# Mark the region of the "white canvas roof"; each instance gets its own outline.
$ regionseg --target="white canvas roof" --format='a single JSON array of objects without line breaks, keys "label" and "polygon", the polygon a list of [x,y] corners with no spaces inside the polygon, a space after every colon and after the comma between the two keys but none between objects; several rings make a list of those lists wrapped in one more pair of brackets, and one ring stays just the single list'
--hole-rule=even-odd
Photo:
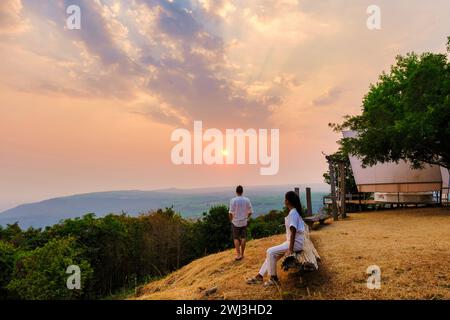
[{"label": "white canvas roof", "polygon": [[[440,191],[442,187],[448,187],[449,181],[449,173],[447,169],[437,166],[427,165],[422,169],[416,170],[411,168],[410,162],[400,161],[398,164],[393,162],[389,163],[377,164],[371,167],[362,168],[362,162],[359,158],[351,156],[350,161],[357,186],[360,192],[417,192]],[[352,131],[344,131],[343,136],[347,138],[356,137],[356,133]]]},{"label": "white canvas roof", "polygon": [[445,188],[449,188],[450,184],[450,177],[449,170],[445,168],[441,167],[441,172],[443,180],[443,187]]}]

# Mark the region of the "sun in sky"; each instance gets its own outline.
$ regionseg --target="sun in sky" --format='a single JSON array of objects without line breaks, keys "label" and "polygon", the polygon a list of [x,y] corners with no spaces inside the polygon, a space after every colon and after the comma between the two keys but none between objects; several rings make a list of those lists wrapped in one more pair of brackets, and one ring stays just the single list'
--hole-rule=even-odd
[{"label": "sun in sky", "polygon": [[[186,188],[233,185],[237,182],[254,185],[321,183],[328,166],[322,152],[332,154],[339,148],[336,142],[341,136],[329,129],[328,123],[340,123],[343,116],[360,114],[362,99],[383,70],[389,70],[397,55],[409,52],[445,52],[444,42],[450,31],[450,1],[435,0],[432,6],[421,0],[375,1],[382,9],[381,30],[369,30],[366,23],[369,2],[282,0],[265,1],[205,0],[133,0],[64,1],[0,0],[0,160],[0,211],[18,204],[57,196],[103,190]],[[256,166],[231,166],[219,171],[217,166],[174,166],[170,158],[173,145],[170,139],[172,132],[200,119],[208,128],[229,129],[280,129],[280,170],[275,176],[261,176]],[[81,8],[80,29],[67,29],[69,3]],[[234,158],[235,150],[221,147],[218,152],[226,159]]]}]

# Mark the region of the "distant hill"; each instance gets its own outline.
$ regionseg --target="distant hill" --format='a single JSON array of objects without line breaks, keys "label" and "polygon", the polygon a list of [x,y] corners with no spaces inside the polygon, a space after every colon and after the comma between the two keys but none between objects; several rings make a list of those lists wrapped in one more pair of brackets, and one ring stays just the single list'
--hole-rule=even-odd
[{"label": "distant hill", "polygon": [[[136,215],[156,209],[172,206],[185,217],[199,217],[212,206],[219,204],[228,204],[230,198],[234,196],[234,191],[232,187],[220,188],[184,189],[169,189],[153,191],[137,191],[139,190],[102,192],[76,195],[51,199],[40,202],[20,205],[0,213],[0,226],[17,222],[22,228],[35,227],[43,227],[55,224],[63,219],[79,217],[88,213],[94,213],[98,216],[103,216],[110,213],[118,213],[125,212],[131,215]],[[251,198],[256,215],[264,214],[273,209],[282,209],[284,202],[283,196],[285,192],[293,189],[293,186],[261,186],[245,188],[245,195]],[[318,211],[322,205],[322,198],[328,187],[323,184],[309,184],[313,191],[313,210]],[[302,186],[302,198],[304,199],[304,186]]]}]

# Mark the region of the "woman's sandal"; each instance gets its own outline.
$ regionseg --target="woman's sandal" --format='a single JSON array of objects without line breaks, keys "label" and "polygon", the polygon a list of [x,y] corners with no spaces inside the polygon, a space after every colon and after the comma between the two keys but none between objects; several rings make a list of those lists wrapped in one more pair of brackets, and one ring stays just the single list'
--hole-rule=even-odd
[{"label": "woman's sandal", "polygon": [[280,284],[279,280],[270,279],[265,282],[264,282],[263,286],[265,287],[269,287],[278,286]]},{"label": "woman's sandal", "polygon": [[247,284],[252,285],[257,284],[261,284],[263,283],[263,279],[262,279],[258,277],[252,277],[254,278],[247,279],[246,282]]}]

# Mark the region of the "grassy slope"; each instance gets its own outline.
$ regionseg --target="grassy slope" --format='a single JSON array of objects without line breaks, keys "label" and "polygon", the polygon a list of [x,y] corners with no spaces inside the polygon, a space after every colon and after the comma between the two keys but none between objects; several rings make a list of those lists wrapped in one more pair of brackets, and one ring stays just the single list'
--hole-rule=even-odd
[{"label": "grassy slope", "polygon": [[[323,259],[318,272],[300,277],[294,273],[286,273],[280,270],[282,284],[280,289],[245,285],[245,278],[256,274],[264,258],[267,247],[284,242],[285,236],[276,236],[249,242],[246,259],[241,262],[233,262],[233,251],[227,251],[197,260],[161,280],[151,283],[140,289],[137,299],[450,299],[450,211],[442,209],[409,209],[356,214],[351,214],[347,220],[333,223],[312,232],[311,237]],[[369,290],[366,286],[366,268],[371,265],[381,266],[382,276],[382,290]],[[205,290],[218,286],[218,292],[207,298],[204,294]]]}]

